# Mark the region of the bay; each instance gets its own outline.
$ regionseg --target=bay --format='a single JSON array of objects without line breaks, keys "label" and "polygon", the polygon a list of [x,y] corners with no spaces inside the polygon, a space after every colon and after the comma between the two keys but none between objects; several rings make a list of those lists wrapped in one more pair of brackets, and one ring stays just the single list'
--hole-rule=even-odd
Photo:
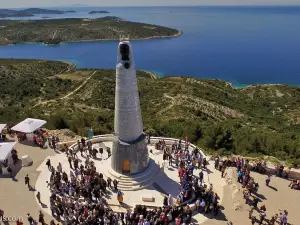
[{"label": "bay", "polygon": [[[143,22],[171,27],[183,31],[183,36],[172,38],[133,41],[134,53],[137,69],[155,72],[162,76],[187,76],[201,78],[214,78],[228,81],[239,87],[252,84],[271,84],[275,83],[295,85],[300,85],[300,7],[116,7],[112,8],[106,7],[94,7],[90,8],[63,8],[63,10],[76,10],[76,13],[70,13],[62,15],[56,15],[55,18],[93,18],[105,16],[117,16],[132,21]],[[46,46],[42,44],[22,44],[0,47],[0,58],[23,58],[61,60],[69,61],[76,64],[80,68],[115,68],[118,41],[98,41],[96,42],[66,43],[56,46]],[[87,14],[93,10],[108,10],[111,14]],[[29,19],[42,19],[43,14]]]}]

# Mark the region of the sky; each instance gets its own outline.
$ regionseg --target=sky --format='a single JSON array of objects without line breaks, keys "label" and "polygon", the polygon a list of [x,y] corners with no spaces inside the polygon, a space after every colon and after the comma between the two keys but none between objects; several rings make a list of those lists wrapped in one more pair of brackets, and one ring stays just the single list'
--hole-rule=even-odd
[{"label": "sky", "polygon": [[149,1],[143,0],[0,0],[0,8],[14,8],[23,7],[46,6],[58,6],[80,4],[96,6],[163,6],[176,6],[205,5],[209,5],[213,6],[218,5],[276,5],[300,5],[300,0],[147,0]]}]

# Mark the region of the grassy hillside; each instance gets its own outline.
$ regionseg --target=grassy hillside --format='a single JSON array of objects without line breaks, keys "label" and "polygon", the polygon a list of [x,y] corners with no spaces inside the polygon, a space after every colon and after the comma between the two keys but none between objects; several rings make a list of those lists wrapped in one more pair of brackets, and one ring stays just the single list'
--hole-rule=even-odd
[{"label": "grassy hillside", "polygon": [[[283,85],[265,85],[234,89],[229,83],[218,80],[208,80],[183,77],[168,77],[155,79],[147,73],[139,71],[138,76],[142,111],[145,131],[154,135],[182,138],[188,137],[195,144],[202,147],[207,151],[220,153],[225,155],[238,154],[253,156],[271,155],[294,164],[300,164],[300,136],[299,132],[300,112],[300,88]],[[30,116],[46,119],[48,122],[47,127],[55,129],[69,128],[81,135],[87,136],[88,129],[92,126],[96,134],[109,133],[113,131],[115,76],[115,70],[84,70],[68,71],[58,75],[61,69],[67,69],[69,65],[60,62],[40,61],[24,61],[14,61],[14,65],[23,65],[21,70],[19,66],[11,67],[7,66],[7,61],[1,60],[0,67],[9,76],[0,74],[1,78],[0,89],[9,84],[6,90],[11,90],[1,98],[0,113],[0,122],[18,122],[23,118]],[[21,71],[26,74],[26,68],[30,71],[40,71],[27,65],[38,66],[43,65],[44,69],[36,74],[20,76]],[[27,89],[29,85],[20,85],[25,80],[30,80],[30,90]],[[77,87],[81,87],[77,91],[72,93]]]},{"label": "grassy hillside", "polygon": [[5,44],[29,42],[41,42],[51,44],[58,44],[62,42],[72,42],[103,39],[104,40],[119,40],[120,36],[129,36],[131,40],[165,36],[175,36],[179,31],[174,29],[148,24],[125,21],[119,18],[113,17],[103,17],[105,18],[93,19],[78,19],[74,18],[70,19],[30,20],[0,20],[0,44]]}]

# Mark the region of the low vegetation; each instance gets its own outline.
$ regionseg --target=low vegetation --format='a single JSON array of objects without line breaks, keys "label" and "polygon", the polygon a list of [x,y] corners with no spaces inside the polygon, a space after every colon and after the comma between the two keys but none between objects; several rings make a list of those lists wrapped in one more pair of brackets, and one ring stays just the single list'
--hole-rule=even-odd
[{"label": "low vegetation", "polygon": [[74,42],[100,40],[119,40],[120,36],[127,36],[131,39],[142,39],[156,37],[165,37],[177,35],[179,31],[174,29],[148,24],[126,21],[116,17],[103,17],[105,18],[91,19],[86,19],[72,18],[68,19],[22,20],[0,20],[0,44],[12,44],[28,42],[39,42],[47,44],[58,44],[62,42]]},{"label": "low vegetation", "polygon": [[[188,136],[189,140],[211,153],[219,153],[224,155],[237,154],[257,157],[265,155],[273,156],[281,160],[285,160],[294,165],[300,165],[300,136],[299,132],[300,124],[300,88],[283,85],[261,85],[237,89],[233,88],[229,83],[219,80],[209,80],[184,77],[166,77],[155,79],[146,72],[138,71],[138,80],[143,118],[145,131],[153,135],[181,138]],[[46,119],[48,128],[55,129],[69,128],[80,135],[86,136],[91,126],[96,134],[113,133],[115,78],[115,70],[78,70],[72,72],[68,64],[60,62],[33,60],[0,60],[1,91],[0,108],[0,123],[16,123],[27,117],[32,117]],[[61,98],[73,91],[82,84],[95,71],[96,72],[81,88],[66,98]]]}]

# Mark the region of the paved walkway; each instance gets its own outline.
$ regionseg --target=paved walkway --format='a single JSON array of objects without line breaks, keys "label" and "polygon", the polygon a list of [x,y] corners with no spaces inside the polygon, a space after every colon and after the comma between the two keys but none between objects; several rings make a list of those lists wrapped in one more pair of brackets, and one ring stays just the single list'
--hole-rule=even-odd
[{"label": "paved walkway", "polygon": [[[40,208],[35,199],[36,191],[34,191],[34,188],[36,181],[40,174],[36,169],[40,166],[43,161],[46,157],[55,155],[55,152],[51,149],[47,149],[45,150],[38,147],[34,147],[28,142],[23,142],[23,144],[17,143],[15,147],[18,153],[20,159],[23,155],[30,155],[33,160],[33,165],[29,167],[22,167],[13,179],[5,175],[1,175],[0,180],[0,208],[4,210],[4,215],[8,217],[21,217],[25,219],[24,224],[27,224],[27,219],[26,214],[29,213],[37,220]],[[30,191],[26,185],[25,187],[24,179],[25,175],[29,173],[30,182],[33,187]],[[45,215],[45,220],[49,222],[52,218],[49,215]],[[8,224],[14,224],[17,222],[12,222]]]}]

